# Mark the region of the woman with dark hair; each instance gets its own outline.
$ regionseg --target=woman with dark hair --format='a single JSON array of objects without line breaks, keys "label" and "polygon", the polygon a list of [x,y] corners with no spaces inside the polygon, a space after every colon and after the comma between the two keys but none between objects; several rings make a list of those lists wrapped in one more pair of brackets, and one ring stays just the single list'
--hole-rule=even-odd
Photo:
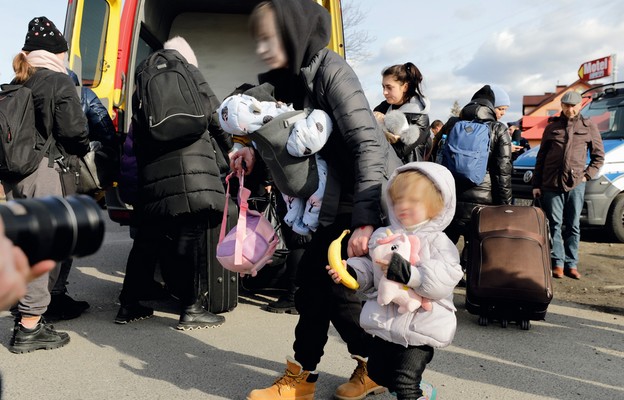
[{"label": "woman with dark hair", "polygon": [[423,94],[421,85],[423,80],[423,76],[419,69],[412,63],[394,65],[383,70],[382,75],[382,84],[385,100],[374,109],[374,115],[384,131],[388,140],[401,160],[405,163],[424,160],[428,137],[430,100]]}]

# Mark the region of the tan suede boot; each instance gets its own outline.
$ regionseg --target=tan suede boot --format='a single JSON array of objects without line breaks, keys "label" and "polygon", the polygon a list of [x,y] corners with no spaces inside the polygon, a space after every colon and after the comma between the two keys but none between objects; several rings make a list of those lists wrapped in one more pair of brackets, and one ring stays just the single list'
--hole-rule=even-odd
[{"label": "tan suede boot", "polygon": [[287,367],[284,375],[277,379],[272,386],[264,389],[255,389],[249,393],[246,400],[314,400],[315,384],[319,374],[311,374],[310,371],[304,371],[301,365],[291,357],[287,357]]},{"label": "tan suede boot", "polygon": [[335,399],[342,400],[355,400],[364,399],[369,394],[380,394],[388,390],[384,387],[380,386],[368,377],[367,368],[367,361],[363,358],[356,355],[352,355],[353,359],[357,360],[358,364],[349,381],[339,386],[334,395]]}]

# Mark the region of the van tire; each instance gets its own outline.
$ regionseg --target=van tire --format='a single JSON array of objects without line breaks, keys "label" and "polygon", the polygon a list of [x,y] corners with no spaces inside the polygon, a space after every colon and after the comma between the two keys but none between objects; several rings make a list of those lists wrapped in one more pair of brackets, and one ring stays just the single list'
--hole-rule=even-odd
[{"label": "van tire", "polygon": [[624,192],[617,195],[612,204],[607,223],[613,236],[619,241],[624,243]]}]

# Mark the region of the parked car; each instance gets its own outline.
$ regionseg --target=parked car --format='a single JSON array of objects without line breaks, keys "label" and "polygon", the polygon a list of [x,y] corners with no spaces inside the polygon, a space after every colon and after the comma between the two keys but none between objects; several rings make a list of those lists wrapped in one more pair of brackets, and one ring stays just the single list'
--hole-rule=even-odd
[{"label": "parked car", "polygon": [[[624,243],[624,82],[617,82],[593,87],[581,95],[585,96],[591,96],[591,102],[587,103],[581,110],[581,115],[592,120],[597,125],[603,139],[605,154],[605,163],[598,173],[591,181],[587,182],[585,193],[585,201],[581,216],[581,226],[590,227],[602,227],[616,239]],[[514,200],[516,204],[525,204],[532,199],[532,181],[534,168],[539,145],[522,154],[513,164],[512,185]]]}]

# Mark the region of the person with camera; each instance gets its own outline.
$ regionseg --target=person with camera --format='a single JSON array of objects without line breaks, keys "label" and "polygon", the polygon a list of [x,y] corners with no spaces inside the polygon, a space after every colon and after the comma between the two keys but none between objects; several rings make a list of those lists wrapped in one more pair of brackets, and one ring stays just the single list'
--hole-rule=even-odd
[{"label": "person with camera", "polygon": [[[30,22],[22,51],[12,60],[15,73],[13,84],[21,84],[31,89],[35,107],[35,126],[39,136],[35,151],[40,152],[41,161],[35,172],[17,181],[2,180],[7,199],[31,198],[52,195],[61,196],[72,193],[64,193],[60,175],[71,155],[82,156],[89,151],[89,142],[86,128],[87,124],[74,84],[68,75],[64,62],[67,56],[68,45],[65,39],[52,21],[44,16],[33,18]],[[13,310],[17,321],[10,344],[9,351],[16,353],[23,353],[41,349],[52,349],[62,347],[69,342],[69,334],[58,332],[42,318],[51,300],[50,289],[56,282],[60,268],[58,264],[50,273],[45,273],[29,283],[26,293]]]}]

